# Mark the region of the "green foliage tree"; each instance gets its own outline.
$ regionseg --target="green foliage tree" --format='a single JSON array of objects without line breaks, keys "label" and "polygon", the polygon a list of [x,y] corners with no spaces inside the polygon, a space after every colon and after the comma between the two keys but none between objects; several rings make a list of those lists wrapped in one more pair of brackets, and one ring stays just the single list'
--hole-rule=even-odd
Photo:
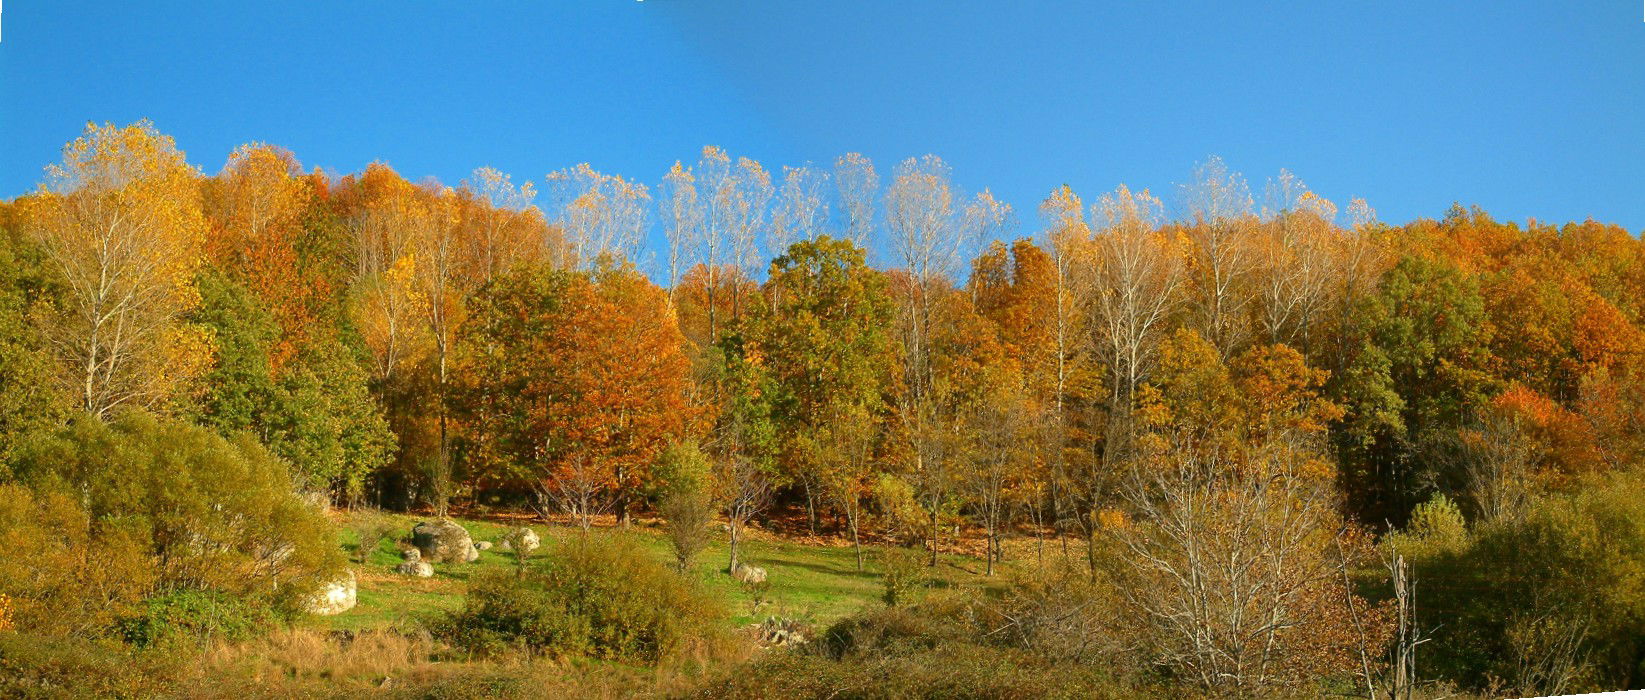
[{"label": "green foliage tree", "polygon": [[1360,355],[1333,386],[1333,393],[1346,406],[1347,418],[1338,438],[1343,464],[1343,482],[1361,517],[1371,522],[1401,522],[1424,494],[1457,480],[1457,475],[1440,473],[1433,467],[1439,461],[1423,459],[1422,450],[1430,449],[1487,400],[1499,383],[1488,370],[1490,333],[1478,280],[1452,262],[1408,255],[1382,276],[1377,293],[1366,299],[1359,312],[1364,333]]},{"label": "green foliage tree", "polygon": [[827,500],[846,516],[848,527],[856,537],[874,442],[873,428],[883,408],[882,394],[887,375],[892,305],[883,275],[867,266],[865,251],[851,242],[822,236],[794,244],[772,262],[765,290],[767,304],[759,306],[747,328],[748,353],[765,368],[776,391],[771,400],[783,470],[788,479],[804,488],[810,525],[815,530],[817,500]]},{"label": "green foliage tree", "polygon": [[359,500],[368,476],[387,463],[395,441],[380,408],[369,394],[367,372],[335,338],[312,338],[276,376],[269,359],[281,332],[271,315],[248,291],[218,271],[208,270],[200,280],[202,302],[193,319],[213,331],[217,353],[216,362],[203,381],[205,389],[191,409],[196,420],[226,435],[245,430],[292,464],[300,485],[307,489],[331,491],[350,502]]},{"label": "green foliage tree", "polygon": [[57,295],[41,249],[9,228],[7,209],[0,209],[0,479],[6,478],[17,450],[32,436],[52,429],[67,417],[69,400],[54,386],[51,359],[45,348],[47,340],[38,330],[37,318]]},{"label": "green foliage tree", "polygon": [[[1637,687],[1645,677],[1645,548],[1645,485],[1638,473],[1621,473],[1601,479],[1572,494],[1556,494],[1537,501],[1523,520],[1485,523],[1459,545],[1413,547],[1414,575],[1421,594],[1418,601],[1419,624],[1436,629],[1425,653],[1433,675],[1456,680],[1471,688],[1491,688],[1517,695],[1553,695],[1602,689]],[[1436,538],[1435,518],[1419,510],[1411,529],[1388,539],[1398,542],[1427,532],[1424,544]]]},{"label": "green foliage tree", "polygon": [[351,503],[360,500],[371,477],[387,464],[396,450],[396,440],[382,409],[369,392],[368,375],[357,352],[336,338],[324,338],[301,350],[277,385],[281,410],[271,428],[271,449],[294,465],[310,489],[327,487]]}]

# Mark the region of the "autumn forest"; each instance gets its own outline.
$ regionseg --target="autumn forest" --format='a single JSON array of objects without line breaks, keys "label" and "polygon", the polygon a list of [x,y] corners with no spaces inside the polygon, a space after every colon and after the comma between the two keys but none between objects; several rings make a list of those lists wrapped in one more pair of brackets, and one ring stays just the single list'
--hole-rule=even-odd
[{"label": "autumn forest", "polygon": [[[88,125],[34,192],[0,204],[0,572],[0,694],[110,694],[198,682],[146,654],[179,646],[262,660],[247,645],[314,624],[311,599],[348,566],[361,596],[401,584],[371,558],[397,534],[357,526],[365,520],[533,523],[561,544],[488,573],[454,581],[448,613],[394,639],[429,639],[436,667],[524,677],[623,695],[1077,697],[1343,695],[1393,698],[1548,694],[1645,686],[1645,243],[1630,230],[1594,221],[1510,223],[1463,204],[1410,223],[1383,222],[1366,200],[1330,202],[1288,171],[1250,180],[1216,156],[1190,165],[1170,191],[1051,189],[1032,211],[962,187],[937,155],[879,165],[854,152],[824,164],[772,167],[712,146],[637,180],[579,165],[529,180],[482,167],[458,183],[408,179],[383,162],[348,175],[310,169],[279,145],[246,143],[213,173],[191,162],[154,123]],[[838,551],[838,575],[871,587],[859,613],[809,621],[761,603],[794,581],[764,560],[778,541]],[[292,677],[239,672],[244,683],[211,692],[307,693]],[[399,670],[378,691],[433,695],[443,675]],[[745,617],[715,611],[721,583],[753,606]],[[614,565],[647,593],[595,573]],[[581,666],[566,659],[620,660],[620,667]],[[655,541],[657,562],[629,551]]]}]

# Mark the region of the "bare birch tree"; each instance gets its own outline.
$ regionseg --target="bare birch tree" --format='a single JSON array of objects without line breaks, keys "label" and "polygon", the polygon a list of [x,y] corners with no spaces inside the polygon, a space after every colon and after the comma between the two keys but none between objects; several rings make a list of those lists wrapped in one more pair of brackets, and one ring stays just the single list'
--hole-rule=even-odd
[{"label": "bare birch tree", "polygon": [[933,318],[933,296],[946,281],[957,263],[962,237],[955,196],[948,166],[938,157],[929,155],[919,159],[909,158],[899,165],[886,196],[888,246],[908,273],[901,304],[905,390],[897,403],[897,412],[913,458],[914,481],[929,513],[932,549],[930,564],[936,566],[940,540],[939,521],[942,506],[949,494],[951,465],[947,464],[950,418],[937,403],[930,359],[930,335]]},{"label": "bare birch tree", "polygon": [[1227,358],[1247,339],[1247,307],[1253,298],[1249,279],[1257,266],[1250,234],[1253,228],[1252,200],[1244,178],[1238,173],[1231,172],[1220,158],[1214,156],[1195,167],[1193,181],[1182,188],[1187,217],[1186,225],[1191,248],[1190,264],[1192,293],[1189,297],[1197,325],[1207,339]]},{"label": "bare birch tree", "polygon": [[1096,231],[1092,238],[1093,329],[1098,352],[1109,371],[1109,436],[1104,455],[1125,450],[1129,443],[1126,433],[1136,392],[1149,367],[1168,318],[1177,306],[1184,279],[1183,261],[1174,244],[1157,230],[1163,205],[1146,191],[1135,193],[1122,185],[1116,191],[1102,196],[1092,207],[1091,217]]},{"label": "bare birch tree", "polygon": [[1069,421],[1067,410],[1071,366],[1077,354],[1089,344],[1084,333],[1085,304],[1090,297],[1090,277],[1079,263],[1082,256],[1089,257],[1091,249],[1091,232],[1080,197],[1066,184],[1053,191],[1041,205],[1041,216],[1049,222],[1044,244],[1052,258],[1055,276],[1054,335],[1056,370],[1051,419],[1054,425],[1048,432],[1050,456],[1050,470],[1046,483],[1050,504],[1049,519],[1061,543],[1067,548],[1062,538],[1065,508],[1062,486],[1068,478],[1065,451]]},{"label": "bare birch tree", "polygon": [[463,254],[467,247],[456,192],[448,188],[432,196],[427,206],[422,209],[424,219],[411,222],[414,248],[421,263],[416,268],[416,279],[427,336],[431,340],[436,386],[435,410],[437,414],[437,447],[430,473],[436,517],[445,517],[454,486],[450,456],[449,397],[452,350],[463,313],[462,301],[473,289],[463,275]]},{"label": "bare birch tree", "polygon": [[874,216],[876,199],[879,192],[879,179],[871,160],[858,153],[846,153],[836,160],[834,178],[837,188],[841,212],[845,219],[844,236],[860,247],[867,248],[874,229]]},{"label": "bare birch tree", "polygon": [[1335,237],[1330,246],[1331,256],[1330,276],[1334,283],[1331,295],[1333,303],[1331,324],[1334,328],[1334,351],[1330,354],[1329,367],[1336,374],[1344,373],[1352,357],[1350,340],[1357,331],[1359,320],[1355,311],[1360,301],[1374,291],[1378,280],[1391,262],[1386,250],[1378,240],[1380,229],[1375,212],[1364,199],[1356,198],[1351,200],[1348,213],[1349,227],[1332,229]]},{"label": "bare birch tree", "polygon": [[[992,242],[1005,240],[1014,232],[1017,223],[1012,206],[995,198],[988,189],[978,193],[964,206],[961,217],[962,259],[974,259]],[[972,302],[976,303],[976,289],[972,288]]]},{"label": "bare birch tree", "polygon": [[821,232],[829,216],[827,189],[830,183],[829,173],[808,164],[800,167],[783,166],[784,176],[776,207],[773,211],[767,247],[770,256],[780,255],[793,243],[813,237]]},{"label": "bare birch tree", "polygon": [[[677,165],[669,174],[665,215],[665,231],[670,231],[671,268],[679,274],[699,265],[704,271],[709,338],[715,338],[720,324],[719,311],[722,292],[729,291],[734,315],[740,312],[745,286],[737,281],[750,277],[760,262],[759,235],[764,227],[773,191],[769,173],[757,161],[740,157],[734,164],[730,155],[717,146],[705,146],[697,163],[692,169],[682,169]],[[736,271],[730,285],[726,285],[725,274],[728,269]]]},{"label": "bare birch tree", "polygon": [[523,260],[536,259],[551,242],[541,238],[544,232],[542,213],[533,205],[537,193],[534,183],[527,181],[517,186],[512,183],[511,176],[490,167],[480,167],[461,185],[469,195],[484,205],[472,223],[477,230],[466,241],[469,249],[466,253],[472,285],[477,287]]},{"label": "bare birch tree", "polygon": [[606,175],[595,170],[586,162],[573,167],[551,173],[544,178],[551,197],[550,220],[564,232],[567,249],[558,262],[560,267],[590,269],[606,261],[622,261],[634,259],[644,238],[651,194],[644,184],[627,180],[619,175]]},{"label": "bare birch tree", "polygon": [[1269,199],[1258,247],[1260,270],[1258,319],[1267,342],[1289,344],[1307,351],[1314,323],[1326,303],[1331,279],[1336,205],[1308,190],[1292,173],[1282,170],[1278,178],[1269,185]]},{"label": "bare birch tree", "polygon": [[702,234],[702,209],[696,186],[696,178],[692,170],[676,160],[659,189],[659,204],[665,236],[668,243],[669,288],[671,300],[677,304],[678,287],[694,252],[699,244],[696,238]]},{"label": "bare birch tree", "polygon": [[427,299],[419,285],[417,235],[432,219],[426,195],[383,165],[373,164],[362,177],[362,185],[369,194],[364,206],[352,224],[355,240],[354,253],[356,265],[353,306],[355,319],[376,362],[375,379],[384,386],[395,382],[399,367],[422,346],[421,320]]}]

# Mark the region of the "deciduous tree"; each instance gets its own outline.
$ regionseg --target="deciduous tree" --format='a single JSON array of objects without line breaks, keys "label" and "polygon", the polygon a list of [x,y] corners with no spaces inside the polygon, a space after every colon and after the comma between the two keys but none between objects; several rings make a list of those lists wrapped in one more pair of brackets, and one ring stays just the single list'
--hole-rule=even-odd
[{"label": "deciduous tree", "polygon": [[179,387],[203,372],[210,359],[210,336],[185,322],[182,316],[199,302],[194,276],[203,259],[202,246],[206,225],[201,212],[196,172],[169,138],[144,121],[124,127],[88,124],[83,136],[64,146],[62,163],[51,166],[41,190],[22,203],[26,227],[42,244],[66,285],[62,311],[53,319],[51,334],[54,353],[83,410],[102,418],[120,406],[156,406],[172,397]]}]

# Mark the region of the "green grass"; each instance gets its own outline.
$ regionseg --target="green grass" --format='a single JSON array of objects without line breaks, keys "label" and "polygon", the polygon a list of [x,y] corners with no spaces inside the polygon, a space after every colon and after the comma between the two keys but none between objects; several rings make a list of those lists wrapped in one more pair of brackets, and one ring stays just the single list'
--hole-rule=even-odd
[{"label": "green grass", "polygon": [[[742,560],[768,570],[767,604],[755,612],[749,592],[725,573],[729,546],[723,533],[699,557],[691,575],[726,602],[735,623],[742,624],[774,614],[824,625],[878,603],[883,589],[871,549],[866,551],[866,571],[858,572],[851,547],[816,546],[762,537],[742,543]],[[421,516],[384,514],[397,525],[393,536],[379,545],[364,565],[355,565],[359,580],[358,603],[354,609],[333,617],[319,619],[316,624],[342,630],[376,629],[410,624],[460,607],[469,577],[486,570],[508,570],[514,566],[512,554],[492,548],[471,563],[434,565],[435,576],[425,579],[396,574],[391,570],[401,562],[399,543],[392,538],[407,537]],[[1000,576],[991,582],[965,570],[981,571],[980,560],[949,554],[934,575],[934,585],[1002,585]],[[648,527],[632,527],[625,532],[660,562],[673,564],[673,552],[663,533]],[[580,536],[577,529],[537,523],[530,524],[545,541],[531,559],[533,567],[547,562],[554,540]],[[457,518],[476,541],[487,540],[496,544],[515,523]],[[352,552],[356,535],[344,523],[343,544]]]}]

